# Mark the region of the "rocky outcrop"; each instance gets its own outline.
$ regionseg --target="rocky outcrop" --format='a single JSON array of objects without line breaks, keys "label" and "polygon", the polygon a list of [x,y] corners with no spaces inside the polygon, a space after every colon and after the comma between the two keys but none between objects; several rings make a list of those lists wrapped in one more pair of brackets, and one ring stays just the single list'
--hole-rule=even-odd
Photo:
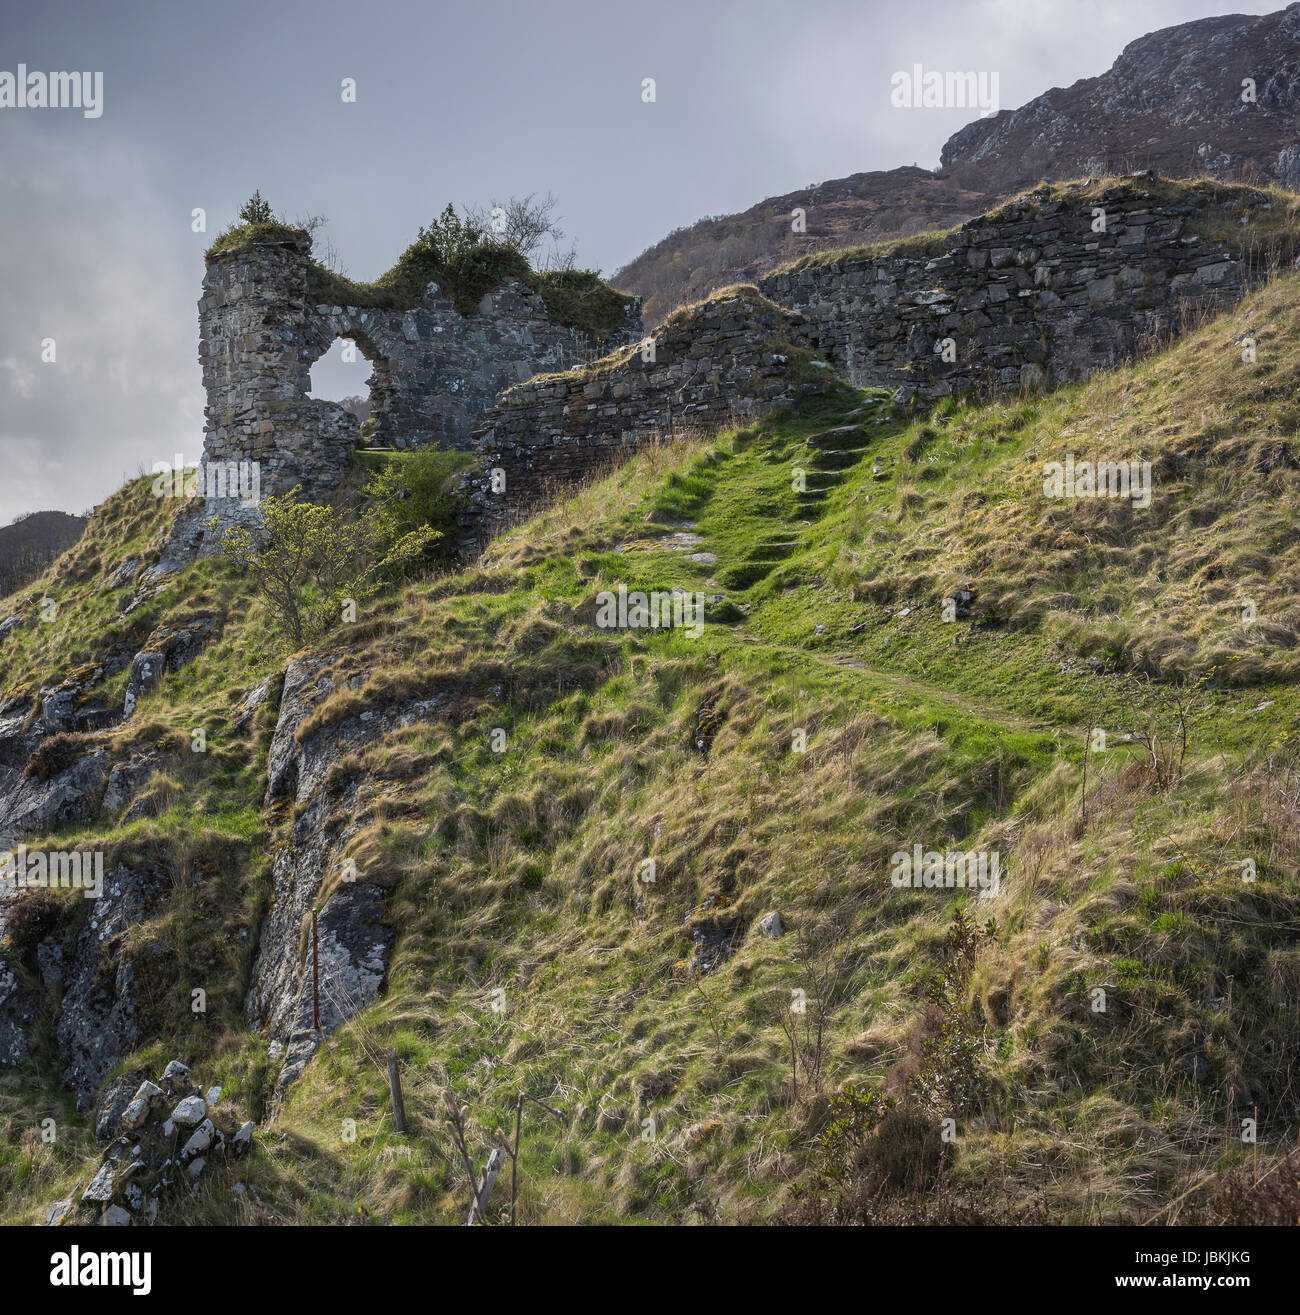
[{"label": "rocky outcrop", "polygon": [[77,939],[66,982],[56,1030],[64,1080],[75,1093],[78,1109],[89,1110],[109,1070],[140,1041],[139,1012],[140,979],[127,943],[130,930],[154,914],[172,887],[169,878],[159,871],[140,871],[120,864],[105,874],[103,889]]},{"label": "rocky outcrop", "polygon": [[15,767],[0,766],[0,841],[10,843],[24,836],[47,831],[61,825],[82,822],[94,816],[108,772],[108,755],[102,751],[90,752],[65,770],[47,780],[32,779]]},{"label": "rocky outcrop", "polygon": [[23,614],[15,613],[0,621],[0,645],[14,632],[26,624]]},{"label": "rocky outcrop", "polygon": [[133,754],[126,760],[115,764],[110,771],[100,806],[100,813],[106,821],[132,822],[142,815],[140,794],[155,774],[175,765],[178,758],[153,750]]},{"label": "rocky outcrop", "polygon": [[35,1020],[34,1002],[30,994],[24,990],[16,967],[0,951],[0,1065],[13,1066],[23,1063],[30,1055],[30,1030]]},{"label": "rocky outcrop", "polygon": [[1300,3],[1264,16],[1235,14],[1201,19],[1153,32],[1127,45],[1106,74],[1050,90],[1023,106],[970,123],[946,142],[941,155],[942,171],[960,183],[1006,195],[1041,180],[1123,173],[1149,168],[1175,176],[1241,177],[1246,171],[1293,188],[1296,184],[1296,121],[1300,106]]},{"label": "rocky outcrop", "polygon": [[160,685],[165,674],[179,670],[200,655],[210,638],[215,624],[212,617],[199,617],[179,625],[168,625],[155,630],[140,651],[133,656],[124,703],[124,715],[131,716],[141,696],[153,691]]},{"label": "rocky outcrop", "polygon": [[[284,1057],[277,1089],[280,1093],[297,1077],[323,1039],[379,996],[395,936],[385,921],[386,892],[380,885],[353,878],[340,864],[342,848],[368,817],[361,784],[355,780],[331,790],[328,780],[331,769],[345,755],[395,729],[432,717],[449,705],[450,695],[364,710],[303,735],[308,718],[338,687],[327,671],[331,658],[325,657],[293,659],[286,671],[278,718],[268,756],[266,804],[269,809],[292,800],[296,813],[288,841],[277,849],[273,862],[271,907],[262,926],[245,1013],[251,1025],[265,1027],[275,1053]],[[317,910],[317,993],[313,995],[310,932],[312,910]],[[359,690],[365,679],[358,673],[345,687]],[[320,1029],[313,1024],[318,1009]]]}]

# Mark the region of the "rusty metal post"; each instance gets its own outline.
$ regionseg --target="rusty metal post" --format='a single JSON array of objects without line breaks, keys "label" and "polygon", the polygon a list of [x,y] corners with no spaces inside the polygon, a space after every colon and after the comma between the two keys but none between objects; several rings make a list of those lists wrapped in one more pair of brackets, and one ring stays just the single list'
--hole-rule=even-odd
[{"label": "rusty metal post", "polygon": [[313,1022],[314,1030],[319,1034],[320,1028],[319,999],[317,913],[313,910],[312,919],[312,967],[313,989]]}]

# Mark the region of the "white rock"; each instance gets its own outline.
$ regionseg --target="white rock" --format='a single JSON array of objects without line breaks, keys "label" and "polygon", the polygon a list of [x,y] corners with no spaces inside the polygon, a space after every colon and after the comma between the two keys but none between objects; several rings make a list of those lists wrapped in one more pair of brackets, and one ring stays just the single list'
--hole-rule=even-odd
[{"label": "white rock", "polygon": [[192,1161],[188,1167],[187,1172],[191,1179],[197,1181],[206,1166],[206,1160],[201,1157]]},{"label": "white rock", "polygon": [[56,1226],[61,1225],[66,1217],[71,1213],[73,1206],[72,1198],[66,1198],[52,1204],[48,1210],[45,1222],[47,1226]]},{"label": "white rock", "polygon": [[131,1101],[120,1117],[120,1125],[122,1129],[129,1132],[138,1129],[147,1121],[150,1110],[150,1102],[146,1099],[135,1098]]},{"label": "white rock", "polygon": [[100,1219],[100,1226],[130,1226],[133,1221],[128,1211],[118,1205],[108,1205]]},{"label": "white rock", "polygon": [[166,1067],[161,1080],[164,1087],[173,1094],[178,1090],[187,1088],[190,1084],[190,1071],[188,1067],[178,1061],[170,1061]]},{"label": "white rock", "polygon": [[756,927],[760,934],[770,938],[779,938],[783,932],[782,923],[778,911],[772,911],[759,920]]},{"label": "white rock", "polygon": [[161,1087],[145,1079],[140,1085],[133,1097],[133,1101],[149,1101],[164,1094]]},{"label": "white rock", "polygon": [[163,1123],[163,1135],[169,1138],[175,1134],[176,1128],[175,1122],[170,1117]]},{"label": "white rock", "polygon": [[242,1154],[250,1148],[255,1127],[254,1122],[250,1121],[243,1124],[234,1135],[230,1142],[233,1153],[237,1156]]},{"label": "white rock", "polygon": [[83,1193],[82,1197],[83,1201],[98,1202],[108,1202],[112,1195],[114,1173],[111,1165],[105,1164],[99,1170]]},{"label": "white rock", "polygon": [[213,1131],[213,1124],[206,1118],[195,1130],[182,1149],[181,1154],[187,1158],[198,1155],[207,1150],[211,1144]]},{"label": "white rock", "polygon": [[187,1097],[180,1102],[172,1112],[171,1118],[177,1125],[185,1127],[193,1127],[201,1123],[206,1118],[207,1110],[203,1098],[196,1095]]},{"label": "white rock", "polygon": [[206,1103],[209,1109],[216,1105],[220,1100],[222,1093],[222,1088],[218,1086],[209,1087],[206,1097]]}]

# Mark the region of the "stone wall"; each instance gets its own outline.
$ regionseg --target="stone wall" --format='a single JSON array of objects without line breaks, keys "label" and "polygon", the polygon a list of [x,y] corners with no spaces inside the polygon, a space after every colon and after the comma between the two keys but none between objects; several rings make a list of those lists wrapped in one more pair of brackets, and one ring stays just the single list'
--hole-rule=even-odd
[{"label": "stone wall", "polygon": [[[808,323],[803,340],[858,386],[885,386],[928,401],[967,389],[1037,386],[1079,379],[1116,364],[1182,328],[1190,311],[1237,301],[1255,274],[1246,256],[1188,232],[1192,221],[1213,204],[1210,195],[1192,192],[1179,201],[1160,203],[1137,177],[1099,193],[1041,188],[991,214],[969,221],[943,241],[943,254],[925,259],[892,257],[849,261],[767,276],[759,285],[768,298],[802,312]],[[956,358],[947,362],[937,347],[949,339]],[[1093,232],[1097,208],[1105,211],[1105,231]]]},{"label": "stone wall", "polygon": [[[482,298],[475,314],[462,315],[432,282],[411,309],[377,309],[322,302],[308,237],[254,245],[209,256],[200,304],[200,356],[207,399],[204,457],[207,462],[258,461],[262,493],[282,492],[299,483],[309,497],[323,495],[336,486],[359,439],[357,421],[336,404],[308,398],[311,369],[337,338],[350,339],[374,368],[369,380],[374,446],[466,446],[472,424],[502,390],[542,371],[562,370],[599,355],[599,345],[586,333],[551,322],[542,297],[512,279]],[[640,335],[639,303],[632,304],[622,341]]]},{"label": "stone wall", "polygon": [[715,298],[669,319],[652,336],[587,368],[523,383],[505,392],[474,429],[474,446],[481,461],[464,486],[468,499],[466,549],[525,515],[558,487],[578,483],[634,452],[640,446],[683,431],[716,428],[811,391],[825,390],[828,382],[792,342],[806,328],[802,315],[776,306],[750,289]]}]

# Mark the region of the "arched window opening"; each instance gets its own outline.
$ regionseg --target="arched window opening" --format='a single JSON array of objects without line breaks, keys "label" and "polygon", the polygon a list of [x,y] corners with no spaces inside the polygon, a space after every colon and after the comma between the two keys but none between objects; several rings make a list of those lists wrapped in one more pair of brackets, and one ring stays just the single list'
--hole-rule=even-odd
[{"label": "arched window opening", "polygon": [[369,417],[371,401],[369,384],[372,368],[355,339],[335,338],[328,350],[311,367],[309,397],[315,400],[324,400],[338,403],[356,417],[359,427]]}]

